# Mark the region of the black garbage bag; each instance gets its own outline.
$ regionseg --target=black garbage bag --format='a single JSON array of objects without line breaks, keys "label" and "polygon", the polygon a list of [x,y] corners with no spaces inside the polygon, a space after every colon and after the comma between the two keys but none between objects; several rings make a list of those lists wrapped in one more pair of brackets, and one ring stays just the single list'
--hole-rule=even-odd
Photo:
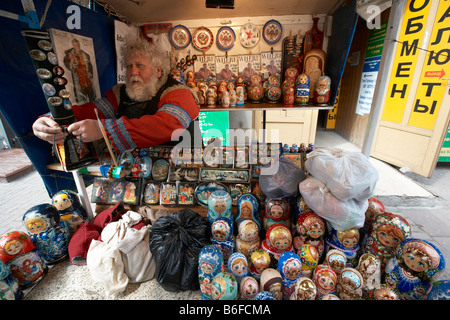
[{"label": "black garbage bag", "polygon": [[201,249],[205,246],[209,244],[208,227],[206,219],[190,209],[184,209],[173,213],[171,215],[158,218],[153,225],[150,230],[149,246],[156,265],[155,272],[155,277],[158,283],[167,291],[173,292],[199,289],[198,272],[198,256]]}]

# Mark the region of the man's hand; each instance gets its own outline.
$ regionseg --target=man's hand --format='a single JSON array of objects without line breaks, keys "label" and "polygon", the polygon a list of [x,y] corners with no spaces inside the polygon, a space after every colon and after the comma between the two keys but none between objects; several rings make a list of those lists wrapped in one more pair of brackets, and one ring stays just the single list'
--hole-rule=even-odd
[{"label": "man's hand", "polygon": [[37,119],[32,125],[33,133],[39,138],[52,144],[54,140],[56,144],[57,143],[63,143],[64,137],[68,134],[63,132],[61,126],[55,121],[49,117],[44,116]]},{"label": "man's hand", "polygon": [[79,136],[83,142],[90,142],[98,140],[103,138],[99,125],[97,120],[86,119],[86,120],[79,121],[72,124],[66,129],[75,136]]}]

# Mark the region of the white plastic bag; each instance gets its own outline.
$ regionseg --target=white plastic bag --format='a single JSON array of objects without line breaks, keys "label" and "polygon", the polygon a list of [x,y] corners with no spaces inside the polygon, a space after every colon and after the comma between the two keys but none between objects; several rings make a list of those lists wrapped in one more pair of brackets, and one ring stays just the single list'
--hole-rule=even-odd
[{"label": "white plastic bag", "polygon": [[303,199],[310,209],[330,223],[333,229],[340,230],[345,230],[354,227],[360,228],[363,227],[365,219],[365,213],[368,207],[368,200],[366,199],[361,201],[353,199],[342,201],[338,200],[329,190],[324,183],[312,176],[309,176],[299,184],[299,189]]},{"label": "white plastic bag", "polygon": [[304,166],[311,175],[325,184],[333,195],[339,200],[344,201],[351,199],[355,199],[360,201],[365,200],[374,195],[376,184],[378,180],[378,173],[376,169],[362,153],[358,152],[345,151],[338,148],[326,148],[320,147],[309,153]]}]

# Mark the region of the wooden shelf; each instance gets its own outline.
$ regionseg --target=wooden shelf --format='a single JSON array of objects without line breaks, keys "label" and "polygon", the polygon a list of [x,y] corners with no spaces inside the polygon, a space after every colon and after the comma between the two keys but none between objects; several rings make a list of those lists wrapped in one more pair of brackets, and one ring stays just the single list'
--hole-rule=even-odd
[{"label": "wooden shelf", "polygon": [[303,106],[294,105],[291,107],[284,106],[282,103],[272,103],[262,102],[260,103],[247,103],[242,106],[230,107],[223,107],[219,105],[213,108],[203,107],[200,108],[200,111],[204,112],[211,111],[253,111],[274,110],[329,110],[333,109],[333,106],[325,105],[327,106],[322,106],[310,104]]}]

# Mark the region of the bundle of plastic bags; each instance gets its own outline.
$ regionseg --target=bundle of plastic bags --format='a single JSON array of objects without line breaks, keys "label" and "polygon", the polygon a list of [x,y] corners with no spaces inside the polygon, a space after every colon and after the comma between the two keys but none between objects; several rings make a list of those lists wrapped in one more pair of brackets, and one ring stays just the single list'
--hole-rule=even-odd
[{"label": "bundle of plastic bags", "polygon": [[299,184],[299,190],[306,204],[317,214],[328,221],[335,230],[343,230],[354,227],[360,228],[364,225],[365,213],[368,207],[368,199],[374,195],[376,184],[378,180],[378,172],[364,155],[358,152],[351,152],[336,148],[317,148],[308,154],[305,166],[310,175]]}]

